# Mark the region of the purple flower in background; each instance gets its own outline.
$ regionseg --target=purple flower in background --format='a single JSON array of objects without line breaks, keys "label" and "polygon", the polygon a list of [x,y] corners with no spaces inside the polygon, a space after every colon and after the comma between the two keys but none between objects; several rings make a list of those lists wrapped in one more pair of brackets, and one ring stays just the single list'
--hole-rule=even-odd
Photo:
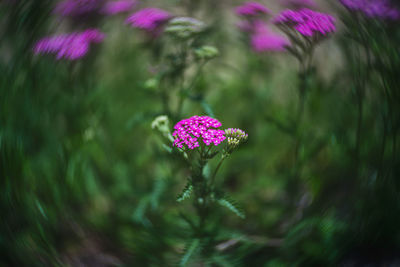
[{"label": "purple flower in background", "polygon": [[193,117],[179,121],[174,127],[175,130],[172,134],[175,139],[173,145],[181,148],[186,147],[190,149],[194,149],[200,146],[200,142],[202,142],[208,146],[212,144],[216,146],[226,139],[225,135],[225,131],[218,129],[222,124],[216,119],[206,116],[193,116]]},{"label": "purple flower in background", "polygon": [[290,42],[284,37],[276,33],[272,32],[268,26],[262,22],[257,22],[254,26],[253,32],[251,36],[251,46],[255,52],[278,52],[285,51],[286,47],[290,46]]},{"label": "purple flower in background", "polygon": [[70,60],[75,60],[79,59],[83,57],[88,53],[89,49],[91,43],[99,43],[103,41],[105,35],[96,29],[89,29],[82,32],[73,32],[75,33],[57,35],[43,38],[36,43],[33,49],[35,54],[56,54],[56,59],[59,60],[63,58]]},{"label": "purple flower in background", "polygon": [[55,12],[63,16],[68,16],[72,17],[86,15],[95,12],[99,11],[99,10],[104,2],[103,0],[65,0],[58,3],[55,8]]},{"label": "purple flower in background", "polygon": [[400,10],[394,6],[390,0],[339,0],[345,7],[353,11],[359,11],[363,13],[370,18],[378,18],[383,19],[396,20],[400,19]]},{"label": "purple flower in background", "polygon": [[154,36],[158,36],[162,30],[162,26],[172,17],[169,13],[163,10],[156,8],[145,8],[133,14],[127,18],[126,23],[130,24],[133,27],[141,29],[146,31],[150,33]]},{"label": "purple flower in background", "polygon": [[269,14],[271,13],[270,10],[261,4],[257,2],[245,2],[244,4],[236,8],[236,14],[241,16],[248,17],[252,17],[265,14]]},{"label": "purple flower in background", "polygon": [[316,8],[317,6],[317,5],[314,0],[281,0],[281,3],[282,5],[292,9],[311,8]]},{"label": "purple flower in background", "polygon": [[112,1],[105,3],[101,11],[102,11],[103,14],[112,15],[129,11],[136,5],[136,1],[130,0],[118,0],[116,1]]},{"label": "purple flower in background", "polygon": [[314,11],[310,9],[305,8],[297,11],[295,10],[285,10],[280,13],[273,21],[276,25],[288,27],[295,30],[304,36],[308,37],[321,36],[325,36],[336,31],[335,22],[335,18],[331,15],[319,12]]}]

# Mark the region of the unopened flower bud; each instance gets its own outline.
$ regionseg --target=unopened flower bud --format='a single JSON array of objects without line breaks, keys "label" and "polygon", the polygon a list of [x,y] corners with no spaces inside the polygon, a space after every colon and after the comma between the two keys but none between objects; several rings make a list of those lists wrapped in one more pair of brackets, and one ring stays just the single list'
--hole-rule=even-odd
[{"label": "unopened flower bud", "polygon": [[156,78],[151,78],[147,80],[146,80],[143,86],[145,89],[152,90],[156,90],[158,88],[159,84],[159,80]]},{"label": "unopened flower bud", "polygon": [[170,128],[169,125],[169,120],[168,116],[164,115],[163,115],[156,117],[153,121],[151,125],[152,129],[159,131],[162,135],[166,137],[172,142],[174,140],[171,134]]},{"label": "unopened flower bud", "polygon": [[201,32],[205,29],[205,24],[202,22],[196,19],[188,17],[177,17],[170,20],[167,27],[166,26],[165,32],[169,33],[173,35],[178,38],[184,39],[189,38]]},{"label": "unopened flower bud", "polygon": [[241,144],[247,140],[249,135],[242,130],[237,128],[229,128],[225,130],[225,135],[227,139],[228,146],[227,147],[227,152],[230,153]]},{"label": "unopened flower bud", "polygon": [[203,59],[208,60],[218,56],[219,52],[217,48],[213,46],[202,46],[202,47],[195,49],[195,51],[194,52],[197,59]]}]

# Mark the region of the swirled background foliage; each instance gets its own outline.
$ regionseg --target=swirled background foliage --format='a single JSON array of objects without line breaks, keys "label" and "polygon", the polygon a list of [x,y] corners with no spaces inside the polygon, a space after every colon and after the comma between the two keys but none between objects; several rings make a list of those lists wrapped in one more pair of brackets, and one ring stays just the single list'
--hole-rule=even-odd
[{"label": "swirled background foliage", "polygon": [[[399,53],[400,29],[396,23],[373,20],[355,21],[353,16],[335,1],[320,1],[322,10],[333,13],[337,20],[338,32],[318,46],[314,59],[315,64],[302,127],[305,137],[299,153],[302,164],[302,174],[295,187],[302,189],[293,192],[289,173],[292,165],[293,138],[285,123],[296,111],[297,62],[287,54],[255,54],[241,38],[235,24],[233,9],[240,1],[144,1],[140,5],[161,7],[177,14],[194,16],[211,26],[207,42],[220,50],[220,55],[205,67],[194,87],[197,96],[184,105],[183,117],[206,113],[217,117],[225,127],[240,127],[248,132],[249,140],[223,165],[217,183],[233,195],[246,213],[246,219],[242,220],[224,210],[218,256],[210,262],[195,258],[188,262],[190,266],[400,266],[400,190],[398,144],[400,112],[399,108],[400,62]],[[152,50],[143,41],[143,35],[125,25],[123,16],[100,18],[92,23],[108,35],[106,40],[81,61],[71,63],[33,54],[32,47],[37,40],[66,26],[53,14],[55,2],[47,0],[22,0],[0,2],[0,181],[1,185],[0,266],[176,266],[184,253],[186,240],[190,238],[187,225],[178,213],[191,213],[190,203],[176,203],[176,196],[184,186],[188,168],[175,163],[179,159],[163,150],[150,125],[155,116],[163,114],[157,91],[145,85],[151,76]],[[282,9],[277,1],[262,1],[276,12]],[[292,199],[297,199],[296,206],[290,204]]]}]

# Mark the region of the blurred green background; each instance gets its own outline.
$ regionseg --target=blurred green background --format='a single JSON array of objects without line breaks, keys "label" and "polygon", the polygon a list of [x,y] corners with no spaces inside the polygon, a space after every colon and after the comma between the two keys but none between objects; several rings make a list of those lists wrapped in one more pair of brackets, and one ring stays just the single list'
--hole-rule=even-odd
[{"label": "blurred green background", "polygon": [[[400,192],[398,144],[400,86],[400,30],[397,23],[357,19],[334,1],[320,1],[321,10],[333,13],[337,20],[338,32],[317,46],[302,127],[303,143],[299,149],[301,173],[295,182],[292,175],[294,139],[287,127],[295,117],[298,94],[297,60],[285,53],[254,54],[235,26],[237,19],[233,11],[240,1],[143,1],[141,7],[156,6],[179,15],[190,15],[207,23],[210,27],[204,42],[219,49],[220,55],[205,66],[193,89],[197,96],[185,103],[181,118],[197,115],[211,115],[221,121],[224,127],[239,127],[249,133],[249,139],[222,167],[216,182],[234,197],[246,213],[244,221],[221,208],[224,218],[217,248],[219,256],[209,261],[194,258],[187,266],[400,266]],[[154,50],[146,43],[144,35],[124,24],[125,15],[102,18],[94,22],[107,36],[103,43],[98,45],[83,59],[76,62],[56,61],[52,56],[35,56],[32,51],[33,44],[42,37],[69,27],[51,13],[55,2],[47,0],[27,0],[0,2],[0,180],[1,184],[0,266],[178,266],[190,230],[178,213],[192,214],[190,202],[176,203],[176,197],[184,186],[188,171],[177,155],[168,153],[162,148],[160,138],[151,128],[152,119],[163,113],[159,92],[145,83],[154,76],[151,70],[155,67]],[[276,12],[284,8],[276,1],[261,1]]]}]

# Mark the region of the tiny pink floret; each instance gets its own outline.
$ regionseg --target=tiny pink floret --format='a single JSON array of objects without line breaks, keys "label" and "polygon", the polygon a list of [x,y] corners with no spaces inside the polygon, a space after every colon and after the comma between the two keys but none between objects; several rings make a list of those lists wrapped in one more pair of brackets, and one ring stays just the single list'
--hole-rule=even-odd
[{"label": "tiny pink floret", "polygon": [[200,146],[200,142],[202,142],[208,146],[212,144],[216,146],[226,139],[224,130],[217,129],[223,125],[216,119],[206,116],[193,116],[193,117],[179,121],[174,127],[173,135],[175,139],[173,145],[179,148],[186,147],[190,149],[194,149]]}]

